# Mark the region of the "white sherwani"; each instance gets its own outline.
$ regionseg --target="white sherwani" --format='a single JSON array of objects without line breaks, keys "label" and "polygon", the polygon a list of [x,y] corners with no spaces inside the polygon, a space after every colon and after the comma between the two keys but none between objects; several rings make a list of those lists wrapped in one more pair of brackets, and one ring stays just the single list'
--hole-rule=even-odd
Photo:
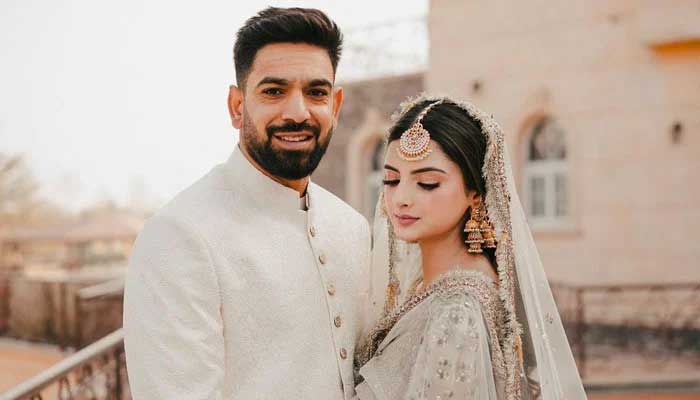
[{"label": "white sherwani", "polygon": [[218,166],[178,196],[150,219],[136,241],[128,269],[124,303],[124,322],[127,365],[132,395],[135,400],[176,399],[348,399],[354,395],[353,360],[355,344],[363,328],[361,323],[367,295],[370,236],[366,220],[338,198],[313,183],[308,186],[308,211],[301,210],[298,193],[266,177],[249,163],[237,148],[228,161]]}]

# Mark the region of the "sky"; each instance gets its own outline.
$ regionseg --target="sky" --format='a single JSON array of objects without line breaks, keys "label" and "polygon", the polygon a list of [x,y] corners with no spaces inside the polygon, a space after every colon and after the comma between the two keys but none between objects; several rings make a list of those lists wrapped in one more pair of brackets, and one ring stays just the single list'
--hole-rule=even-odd
[{"label": "sky", "polygon": [[[367,31],[403,20],[425,17],[429,0],[408,0],[400,2],[355,1],[216,1],[194,2],[154,0],[95,1],[91,0],[2,0],[0,7],[0,152],[23,155],[41,185],[41,195],[75,212],[100,200],[111,200],[123,206],[138,198],[153,206],[162,204],[228,157],[237,142],[238,132],[230,126],[226,104],[228,86],[234,82],[232,50],[234,34],[246,19],[268,5],[315,7],[323,10],[341,26],[349,43],[374,39]],[[392,45],[413,51],[417,41],[407,34],[391,37]],[[361,77],[362,73],[350,68],[341,60],[338,79]]]}]

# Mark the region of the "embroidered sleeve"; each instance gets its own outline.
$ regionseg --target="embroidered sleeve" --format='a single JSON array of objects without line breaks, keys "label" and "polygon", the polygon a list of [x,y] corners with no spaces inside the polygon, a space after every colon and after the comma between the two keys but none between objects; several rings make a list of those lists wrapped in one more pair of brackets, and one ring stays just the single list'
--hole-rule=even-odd
[{"label": "embroidered sleeve", "polygon": [[416,362],[411,373],[406,398],[414,400],[425,399],[497,399],[490,356],[487,331],[479,303],[476,299],[466,294],[437,300],[431,305],[429,319],[417,350]]}]

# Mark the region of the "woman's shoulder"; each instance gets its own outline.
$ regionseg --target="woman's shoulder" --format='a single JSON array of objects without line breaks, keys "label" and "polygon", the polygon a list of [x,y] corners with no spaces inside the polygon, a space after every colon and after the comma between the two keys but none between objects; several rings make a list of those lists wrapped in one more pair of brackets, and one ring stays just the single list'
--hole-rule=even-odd
[{"label": "woman's shoulder", "polygon": [[483,315],[487,321],[491,321],[497,323],[500,319],[498,289],[495,282],[489,277],[480,271],[460,269],[454,269],[444,274],[428,286],[425,291],[431,291],[427,306],[429,319],[434,320],[453,317],[458,318],[469,314],[474,315]]}]

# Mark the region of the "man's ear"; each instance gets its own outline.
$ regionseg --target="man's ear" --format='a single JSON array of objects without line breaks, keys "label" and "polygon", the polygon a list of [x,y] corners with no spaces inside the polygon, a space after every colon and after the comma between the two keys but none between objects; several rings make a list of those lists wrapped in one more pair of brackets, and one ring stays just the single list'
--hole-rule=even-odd
[{"label": "man's ear", "polygon": [[243,124],[243,91],[238,87],[234,85],[230,85],[229,89],[228,100],[228,107],[232,125],[235,129],[240,129]]},{"label": "man's ear", "polygon": [[333,100],[333,113],[334,125],[336,125],[341,107],[343,102],[343,88],[341,87],[336,87],[335,89],[334,87]]}]

